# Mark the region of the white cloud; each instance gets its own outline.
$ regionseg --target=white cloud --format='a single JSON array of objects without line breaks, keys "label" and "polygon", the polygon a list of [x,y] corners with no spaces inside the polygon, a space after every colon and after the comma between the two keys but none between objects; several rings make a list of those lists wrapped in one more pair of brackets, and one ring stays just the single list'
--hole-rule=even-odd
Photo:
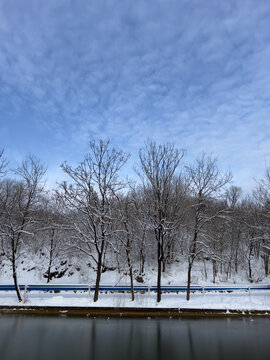
[{"label": "white cloud", "polygon": [[[230,166],[234,170],[236,181],[249,189],[252,176],[263,173],[264,159],[269,159],[270,139],[269,117],[270,79],[269,65],[270,57],[269,35],[270,5],[267,1],[258,1],[254,7],[254,1],[210,1],[206,3],[199,1],[146,1],[126,2],[106,1],[93,4],[86,1],[51,1],[42,2],[17,0],[0,4],[0,82],[0,109],[5,122],[4,129],[12,129],[14,139],[9,141],[4,134],[7,130],[0,132],[0,143],[21,153],[23,145],[18,149],[21,137],[25,136],[29,144],[24,149],[31,148],[31,136],[22,133],[22,127],[15,126],[20,122],[28,122],[26,129],[33,128],[33,139],[42,135],[48,139],[48,148],[42,139],[42,146],[34,149],[49,160],[53,169],[59,159],[75,161],[85,152],[90,138],[111,137],[115,145],[121,146],[134,153],[148,137],[161,142],[173,141],[187,150],[190,157],[195,157],[202,151],[212,152],[218,155],[224,167]],[[59,172],[51,171],[50,178]],[[55,162],[50,158],[56,153]]]}]

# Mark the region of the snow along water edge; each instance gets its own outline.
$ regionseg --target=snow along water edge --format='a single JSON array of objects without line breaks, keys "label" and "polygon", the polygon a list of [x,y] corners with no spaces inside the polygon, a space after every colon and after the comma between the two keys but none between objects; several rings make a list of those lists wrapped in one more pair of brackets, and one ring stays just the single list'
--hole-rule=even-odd
[{"label": "snow along water edge", "polygon": [[131,302],[130,293],[100,293],[98,302],[93,302],[93,292],[91,292],[89,298],[88,293],[79,291],[75,293],[61,291],[60,293],[46,292],[34,292],[26,293],[25,303],[19,303],[14,291],[4,291],[0,293],[0,306],[28,307],[26,306],[47,307],[77,307],[86,308],[84,307],[113,308],[132,308],[179,309],[225,310],[232,310],[247,311],[251,310],[264,311],[270,311],[270,290],[255,291],[250,292],[242,291],[234,291],[230,293],[224,292],[192,293],[190,301],[186,301],[184,292],[178,293],[166,293],[162,294],[162,299],[160,303],[156,303],[156,294],[138,293],[135,294],[135,300]]}]

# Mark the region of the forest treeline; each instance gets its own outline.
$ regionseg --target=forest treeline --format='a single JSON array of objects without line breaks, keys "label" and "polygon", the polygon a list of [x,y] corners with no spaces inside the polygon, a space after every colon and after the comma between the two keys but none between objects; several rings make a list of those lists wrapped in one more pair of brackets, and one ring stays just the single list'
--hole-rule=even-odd
[{"label": "forest treeline", "polygon": [[180,261],[187,262],[187,300],[189,300],[193,266],[196,261],[211,262],[212,266],[211,282],[215,283],[218,273],[223,274],[227,280],[232,279],[241,269],[245,268],[250,282],[262,280],[254,276],[253,266],[254,262],[262,268],[262,278],[269,275],[270,233],[270,169],[266,169],[264,179],[259,180],[252,196],[243,196],[241,188],[231,185],[232,177],[231,172],[220,172],[216,158],[203,154],[188,166],[184,161],[184,152],[178,149],[172,144],[158,144],[149,140],[139,151],[139,163],[136,169],[138,180],[134,181],[119,179],[119,172],[128,160],[129,155],[120,150],[114,149],[108,139],[90,143],[89,152],[76,167],[64,162],[61,167],[68,180],[56,185],[55,189],[48,191],[45,186],[46,166],[38,159],[30,155],[13,171],[13,176],[7,176],[8,164],[4,151],[0,151],[0,262],[10,263],[18,300],[22,301],[17,278],[18,263],[30,253],[41,253],[46,257],[47,263],[46,277],[48,282],[53,278],[55,265],[75,254],[80,254],[88,259],[89,271],[95,271],[96,283],[94,301],[98,301],[99,287],[103,272],[116,268],[121,273],[129,275],[132,301],[134,297],[133,285],[135,273],[138,280],[143,279],[146,264],[152,264],[157,274],[157,301],[162,300],[160,290],[162,275],[170,265]]}]

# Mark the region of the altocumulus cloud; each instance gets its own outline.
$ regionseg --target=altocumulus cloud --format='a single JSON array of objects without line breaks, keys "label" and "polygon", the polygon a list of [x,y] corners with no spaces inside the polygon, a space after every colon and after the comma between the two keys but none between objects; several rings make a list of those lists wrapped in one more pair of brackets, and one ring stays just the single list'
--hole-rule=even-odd
[{"label": "altocumulus cloud", "polygon": [[187,149],[188,158],[193,158],[203,151],[211,152],[219,157],[222,166],[232,168],[237,183],[249,190],[253,177],[262,175],[265,162],[270,162],[269,141],[270,129],[270,75],[269,71],[270,55],[270,1],[206,1],[141,1],[99,1],[11,0],[0,2],[0,147],[4,146],[11,161],[18,160],[29,152],[36,154],[49,163],[50,175],[53,180],[53,172],[62,160],[78,161],[86,151],[89,140],[104,137],[111,137],[114,144],[134,154],[148,137],[161,142],[174,141],[179,147]]}]

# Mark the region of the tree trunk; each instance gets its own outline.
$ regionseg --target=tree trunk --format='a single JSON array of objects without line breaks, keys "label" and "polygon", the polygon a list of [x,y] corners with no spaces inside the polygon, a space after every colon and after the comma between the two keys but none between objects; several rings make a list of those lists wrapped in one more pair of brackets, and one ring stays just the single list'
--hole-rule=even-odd
[{"label": "tree trunk", "polygon": [[161,300],[161,277],[162,263],[161,248],[161,244],[159,240],[158,245],[158,266],[157,283],[157,302],[160,302]]},{"label": "tree trunk", "polygon": [[198,236],[198,226],[199,222],[200,206],[201,199],[200,198],[201,195],[199,193],[199,205],[197,206],[195,220],[194,231],[193,240],[190,246],[189,255],[190,253],[189,259],[188,272],[187,287],[187,291],[186,300],[190,300],[190,294],[191,276],[191,272],[193,263],[196,257],[197,240]]},{"label": "tree trunk", "polygon": [[221,255],[220,253],[221,258],[220,265],[220,273],[223,274],[223,251],[221,248]]},{"label": "tree trunk", "polygon": [[141,241],[140,244],[140,275],[143,275],[144,273],[145,257],[145,232],[146,232],[145,228],[144,228]]},{"label": "tree trunk", "polygon": [[102,264],[102,254],[101,251],[98,255],[97,270],[96,280],[95,287],[94,298],[94,302],[96,302],[98,300],[99,290],[101,276]]},{"label": "tree trunk", "polygon": [[235,272],[237,275],[238,271],[238,249],[236,249],[235,254]]},{"label": "tree trunk", "polygon": [[249,281],[252,282],[253,282],[252,275],[251,261],[251,257],[253,248],[251,245],[250,248],[248,258],[248,273]]},{"label": "tree trunk", "polygon": [[140,270],[140,275],[144,274],[144,267],[145,259],[144,252],[141,248],[140,253],[140,268],[139,272]]},{"label": "tree trunk", "polygon": [[166,259],[164,258],[162,262],[162,272],[165,272],[166,268]]},{"label": "tree trunk", "polygon": [[135,299],[134,292],[133,275],[133,271],[131,263],[130,254],[129,250],[128,249],[127,247],[126,249],[127,259],[129,270],[130,283],[131,289],[131,298],[133,302]]},{"label": "tree trunk", "polygon": [[131,292],[131,298],[133,302],[135,299],[134,291],[133,276],[133,272],[132,267],[130,267],[129,274],[130,274],[130,278]]},{"label": "tree trunk", "polygon": [[16,292],[19,302],[23,301],[22,300],[21,296],[20,291],[17,280],[16,263],[15,253],[13,250],[12,255],[12,269],[14,284]]},{"label": "tree trunk", "polygon": [[189,260],[188,271],[187,287],[187,289],[186,300],[189,301],[190,299],[190,294],[191,278],[192,262],[193,261]]},{"label": "tree trunk", "polygon": [[217,272],[216,264],[216,260],[213,259],[212,261],[213,267],[213,282],[215,285]]},{"label": "tree trunk", "polygon": [[264,264],[265,272],[265,276],[268,276],[269,274],[269,254],[265,254],[264,257]]},{"label": "tree trunk", "polygon": [[252,271],[250,257],[248,260],[248,273],[249,281],[252,282],[253,282],[252,275]]},{"label": "tree trunk", "polygon": [[53,255],[53,247],[54,233],[54,229],[52,235],[50,242],[50,245],[49,260],[48,268],[47,273],[48,274],[47,283],[49,283],[51,279],[50,280],[51,276],[51,270]]},{"label": "tree trunk", "polygon": [[47,273],[47,283],[51,282],[50,281],[51,273],[51,259],[49,262]]},{"label": "tree trunk", "polygon": [[131,294],[131,298],[133,302],[135,299],[134,291],[133,276],[133,271],[132,266],[130,266],[129,273],[130,278]]},{"label": "tree trunk", "polygon": [[208,279],[207,270],[205,260],[203,257],[204,270],[205,280],[206,282]]}]

